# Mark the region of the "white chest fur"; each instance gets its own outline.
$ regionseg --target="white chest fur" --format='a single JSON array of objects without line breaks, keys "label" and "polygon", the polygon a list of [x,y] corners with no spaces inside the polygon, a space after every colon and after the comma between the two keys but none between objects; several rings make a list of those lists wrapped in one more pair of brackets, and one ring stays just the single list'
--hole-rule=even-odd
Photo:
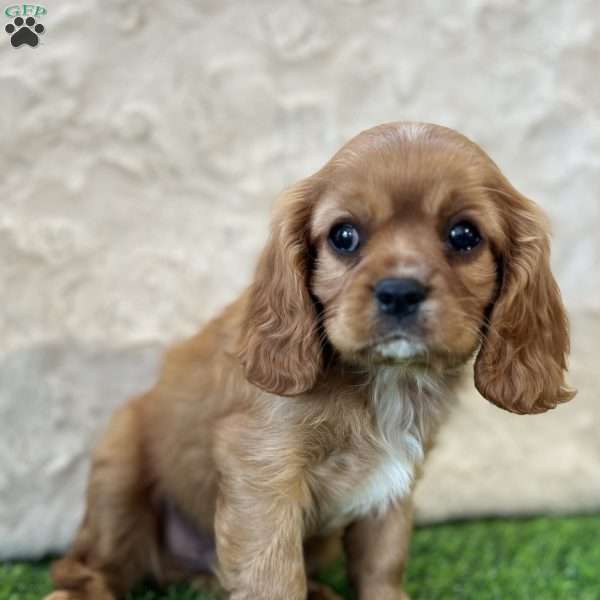
[{"label": "white chest fur", "polygon": [[358,517],[368,514],[382,514],[395,502],[409,495],[414,479],[415,463],[398,453],[397,455],[390,454],[381,456],[379,462],[366,477],[351,489],[342,494],[337,494],[334,502],[328,508],[327,527],[335,527],[344,525]]},{"label": "white chest fur", "polygon": [[[402,371],[393,366],[379,371],[373,384],[372,395],[372,407],[375,424],[374,431],[349,451],[334,455],[329,459],[337,468],[326,475],[329,500],[324,507],[321,522],[327,530],[342,526],[359,517],[369,514],[382,514],[394,503],[411,494],[417,468],[424,458],[424,446],[428,438],[437,426],[442,413],[441,408],[445,394],[438,383],[429,378],[407,379]],[[344,464],[349,472],[344,473]]]}]

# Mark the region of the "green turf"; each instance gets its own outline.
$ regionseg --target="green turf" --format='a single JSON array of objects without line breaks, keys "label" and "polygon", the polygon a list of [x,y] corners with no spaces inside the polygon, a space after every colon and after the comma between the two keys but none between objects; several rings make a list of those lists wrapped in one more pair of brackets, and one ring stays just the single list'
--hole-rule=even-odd
[{"label": "green turf", "polygon": [[[406,585],[413,600],[600,600],[600,516],[566,518],[543,518],[527,520],[496,520],[449,524],[418,529],[413,538]],[[25,564],[0,564],[0,600],[39,600],[50,588],[47,563]],[[211,600],[208,596],[179,585],[163,592],[143,587],[130,596],[130,600]],[[341,564],[323,578],[350,598],[344,579],[343,569]]]}]

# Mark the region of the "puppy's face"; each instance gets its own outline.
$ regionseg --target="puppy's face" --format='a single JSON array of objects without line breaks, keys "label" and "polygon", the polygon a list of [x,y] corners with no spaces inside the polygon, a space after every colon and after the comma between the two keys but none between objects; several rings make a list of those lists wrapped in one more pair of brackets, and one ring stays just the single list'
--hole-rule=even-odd
[{"label": "puppy's face", "polygon": [[310,227],[311,245],[317,250],[312,275],[312,292],[323,306],[322,321],[328,339],[344,360],[358,364],[401,363],[409,367],[426,367],[441,370],[464,362],[478,348],[485,311],[496,294],[498,284],[497,247],[502,235],[501,218],[487,188],[485,163],[469,147],[458,148],[452,144],[426,138],[415,141],[407,136],[391,153],[383,140],[379,145],[364,139],[362,148],[340,153],[330,164],[325,177],[326,184],[312,212]]},{"label": "puppy's face", "polygon": [[238,352],[248,380],[268,392],[292,396],[307,392],[327,373],[323,368],[324,339],[332,346],[339,361],[371,367],[392,363],[437,374],[461,364],[476,350],[475,383],[482,395],[495,404],[517,413],[542,412],[572,398],[574,394],[563,382],[569,348],[568,325],[560,294],[550,268],[548,235],[544,217],[536,205],[518,192],[478,146],[454,131],[433,125],[392,123],[363,132],[343,147],[320,171],[286,191],[275,209],[270,240],[260,259],[253,284],[249,289]]}]

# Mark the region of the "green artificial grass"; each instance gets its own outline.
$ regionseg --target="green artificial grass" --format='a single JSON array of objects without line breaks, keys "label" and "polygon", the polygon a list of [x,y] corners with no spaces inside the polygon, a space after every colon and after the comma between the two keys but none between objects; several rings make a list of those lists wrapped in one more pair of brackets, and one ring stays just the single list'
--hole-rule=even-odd
[{"label": "green artificial grass", "polygon": [[[413,600],[600,600],[600,515],[567,518],[542,518],[523,520],[493,520],[456,523],[420,528],[414,533],[407,576],[407,588]],[[12,563],[0,565],[0,600],[38,600],[51,589],[47,562],[37,563]],[[211,596],[183,586],[175,586],[162,591],[146,587],[140,588],[129,596],[129,600],[211,600]],[[322,577],[347,598],[351,598],[341,563]]]}]

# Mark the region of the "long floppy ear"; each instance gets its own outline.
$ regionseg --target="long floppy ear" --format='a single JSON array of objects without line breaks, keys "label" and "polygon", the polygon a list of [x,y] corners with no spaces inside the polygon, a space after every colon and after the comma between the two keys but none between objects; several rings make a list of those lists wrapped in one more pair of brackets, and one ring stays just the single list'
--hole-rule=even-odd
[{"label": "long floppy ear", "polygon": [[265,391],[285,395],[297,395],[313,388],[321,367],[322,360],[316,308],[309,291],[309,262],[308,232],[310,216],[317,192],[313,183],[309,178],[297,184],[284,193],[277,203],[272,221],[270,238],[259,260],[254,280],[249,289],[238,354],[248,380]]},{"label": "long floppy ear", "polygon": [[568,322],[558,286],[551,272],[548,228],[545,217],[537,206],[514,189],[502,175],[496,189],[508,236],[507,246],[502,251],[502,281],[497,300],[492,307],[483,342],[475,364],[475,383],[478,390],[487,400],[504,409],[518,414],[541,413],[573,398],[576,392],[565,385],[566,356],[569,351],[569,333]]}]

